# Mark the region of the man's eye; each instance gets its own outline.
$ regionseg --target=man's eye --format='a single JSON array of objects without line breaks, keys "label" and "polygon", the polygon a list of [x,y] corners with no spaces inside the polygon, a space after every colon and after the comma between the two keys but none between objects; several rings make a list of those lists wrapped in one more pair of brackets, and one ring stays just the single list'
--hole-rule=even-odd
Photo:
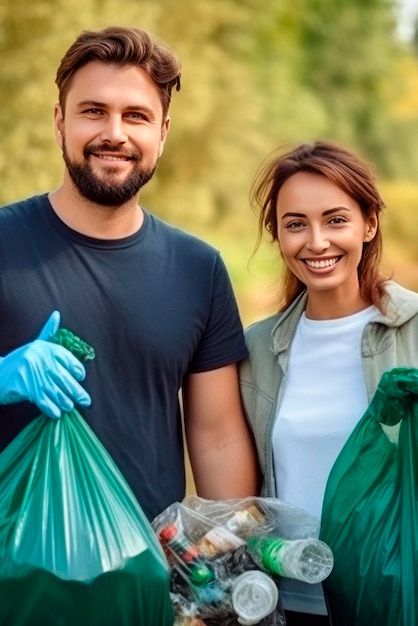
[{"label": "man's eye", "polygon": [[129,112],[128,115],[129,118],[135,120],[146,120],[146,116],[142,113],[141,112],[133,111],[134,112]]}]

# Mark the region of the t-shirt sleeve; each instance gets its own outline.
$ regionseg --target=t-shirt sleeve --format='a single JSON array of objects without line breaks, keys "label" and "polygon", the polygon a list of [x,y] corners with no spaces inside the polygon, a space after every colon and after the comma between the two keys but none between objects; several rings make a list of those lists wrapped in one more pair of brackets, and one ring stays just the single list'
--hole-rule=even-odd
[{"label": "t-shirt sleeve", "polygon": [[248,354],[237,304],[230,279],[224,263],[218,252],[215,259],[212,283],[211,304],[206,326],[200,342],[192,360],[189,370],[190,373],[197,373],[219,368],[243,360]]}]

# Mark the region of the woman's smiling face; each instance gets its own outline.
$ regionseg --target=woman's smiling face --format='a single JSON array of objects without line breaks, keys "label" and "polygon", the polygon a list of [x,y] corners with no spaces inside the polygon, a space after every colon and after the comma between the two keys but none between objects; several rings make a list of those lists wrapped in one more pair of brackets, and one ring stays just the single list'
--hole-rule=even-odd
[{"label": "woman's smiling face", "polygon": [[363,253],[363,243],[372,240],[376,232],[377,221],[374,215],[367,221],[358,203],[337,185],[322,175],[303,171],[293,175],[282,185],[277,198],[276,209],[278,229],[278,239],[284,259],[292,273],[307,286],[309,300],[313,296],[316,300],[322,291],[325,297],[329,297],[331,291],[336,296],[341,296],[356,308],[355,302],[360,299],[360,293],[357,269]]}]

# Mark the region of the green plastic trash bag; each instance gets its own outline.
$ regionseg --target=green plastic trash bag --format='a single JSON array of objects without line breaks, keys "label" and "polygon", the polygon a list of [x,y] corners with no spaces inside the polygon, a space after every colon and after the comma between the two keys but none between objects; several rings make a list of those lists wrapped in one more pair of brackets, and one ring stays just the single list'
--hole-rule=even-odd
[{"label": "green plastic trash bag", "polygon": [[41,415],[30,423],[0,455],[0,625],[14,626],[172,626],[173,618],[169,589],[169,567],[156,535],[127,484],[107,452],[78,412],[74,409],[57,421]]},{"label": "green plastic trash bag", "polygon": [[338,457],[330,474],[325,493],[322,520],[321,539],[331,547],[335,561],[334,570],[324,584],[334,626],[417,626],[418,620],[418,370],[396,368],[384,374],[372,402]]}]

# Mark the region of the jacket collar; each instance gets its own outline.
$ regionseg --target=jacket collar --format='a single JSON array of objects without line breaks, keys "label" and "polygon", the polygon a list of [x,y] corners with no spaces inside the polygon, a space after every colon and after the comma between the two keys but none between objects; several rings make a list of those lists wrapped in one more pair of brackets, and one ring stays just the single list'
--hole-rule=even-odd
[{"label": "jacket collar", "polygon": [[280,316],[277,322],[272,329],[272,341],[271,348],[274,354],[277,355],[288,348],[295,332],[297,323],[306,307],[307,297],[306,291],[300,294],[294,301]]},{"label": "jacket collar", "polygon": [[[386,292],[387,296],[385,313],[379,313],[374,322],[383,324],[389,327],[397,327],[402,325],[418,314],[418,294],[406,289],[395,282],[389,281],[386,286]],[[279,314],[278,320],[274,326],[271,333],[272,338],[271,347],[272,351],[276,355],[288,349],[291,341],[296,330],[297,323],[306,307],[307,295],[306,291],[301,293],[289,307],[284,312]]]}]

